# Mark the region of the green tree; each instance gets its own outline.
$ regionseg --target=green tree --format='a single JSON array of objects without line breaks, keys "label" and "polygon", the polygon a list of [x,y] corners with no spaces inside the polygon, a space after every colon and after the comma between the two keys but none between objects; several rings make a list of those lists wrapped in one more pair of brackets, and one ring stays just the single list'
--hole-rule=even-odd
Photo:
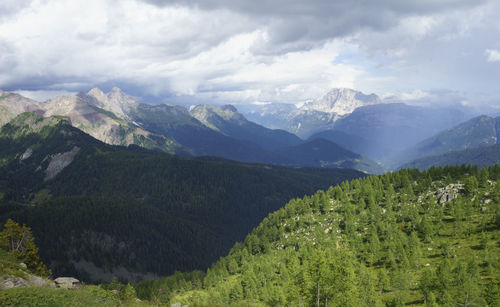
[{"label": "green tree", "polygon": [[424,298],[424,303],[427,303],[430,294],[434,287],[435,282],[434,281],[434,275],[431,269],[430,268],[426,268],[422,274],[419,284],[419,289],[421,292]]},{"label": "green tree", "polygon": [[0,245],[1,245],[7,248],[8,252],[27,265],[28,269],[37,274],[44,276],[50,275],[50,271],[46,267],[44,263],[40,259],[38,255],[38,249],[34,242],[34,238],[31,232],[31,228],[25,225],[21,226],[11,219],[8,219],[2,232],[0,232]]},{"label": "green tree", "polygon": [[464,190],[467,195],[472,195],[477,189],[479,185],[477,178],[474,176],[469,176],[465,181],[464,186]]}]

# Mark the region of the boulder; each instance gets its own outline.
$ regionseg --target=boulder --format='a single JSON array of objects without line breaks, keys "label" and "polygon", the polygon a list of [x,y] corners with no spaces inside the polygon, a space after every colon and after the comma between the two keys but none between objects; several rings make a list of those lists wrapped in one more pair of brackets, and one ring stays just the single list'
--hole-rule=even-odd
[{"label": "boulder", "polygon": [[59,277],[54,280],[54,283],[55,281],[57,287],[61,288],[72,289],[79,289],[82,287],[79,280],[72,277]]}]

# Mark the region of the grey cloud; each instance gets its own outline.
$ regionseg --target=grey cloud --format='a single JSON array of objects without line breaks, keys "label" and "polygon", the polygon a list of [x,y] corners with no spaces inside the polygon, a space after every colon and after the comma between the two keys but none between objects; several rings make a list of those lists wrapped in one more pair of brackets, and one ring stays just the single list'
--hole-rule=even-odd
[{"label": "grey cloud", "polygon": [[[451,11],[467,7],[474,7],[486,1],[450,0],[437,1],[433,0],[407,1],[395,0],[364,0],[360,1],[344,0],[337,1],[323,0],[276,0],[272,1],[264,0],[249,1],[245,0],[143,0],[148,3],[160,6],[176,5],[193,7],[204,10],[230,10],[242,15],[248,15],[260,20],[269,26],[270,39],[268,48],[281,48],[286,52],[301,45],[306,49],[321,43],[326,39],[351,35],[363,29],[368,29],[378,31],[383,31],[398,24],[399,20],[407,16],[439,13],[445,11]],[[293,45],[297,41],[302,43]]]}]

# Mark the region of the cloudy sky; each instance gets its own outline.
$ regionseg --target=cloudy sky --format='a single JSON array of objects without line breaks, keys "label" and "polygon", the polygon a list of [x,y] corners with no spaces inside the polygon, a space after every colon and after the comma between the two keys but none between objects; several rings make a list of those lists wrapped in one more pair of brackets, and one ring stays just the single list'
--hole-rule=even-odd
[{"label": "cloudy sky", "polygon": [[280,102],[295,103],[320,96],[333,87],[350,87],[364,92],[435,104],[452,102],[466,104],[500,105],[500,1],[494,0],[334,0],[182,0],[175,1],[145,0],[1,0],[0,5],[0,89],[17,92],[41,99],[60,93],[71,93],[96,87],[106,90],[118,85],[128,93],[150,101],[188,104],[199,102],[225,103]]}]

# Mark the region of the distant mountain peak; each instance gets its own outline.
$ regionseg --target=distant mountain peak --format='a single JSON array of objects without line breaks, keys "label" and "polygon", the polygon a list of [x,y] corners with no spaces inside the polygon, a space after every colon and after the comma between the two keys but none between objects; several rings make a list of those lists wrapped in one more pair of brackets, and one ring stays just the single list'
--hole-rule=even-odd
[{"label": "distant mountain peak", "polygon": [[234,113],[238,113],[238,111],[233,105],[227,104],[229,105],[224,105],[219,108],[224,111],[229,111]]},{"label": "distant mountain peak", "polygon": [[112,97],[117,97],[121,98],[126,97],[126,95],[121,89],[117,87],[113,87],[109,93],[106,95],[111,98]]},{"label": "distant mountain peak", "polygon": [[106,95],[101,89],[97,88],[94,88],[90,90],[87,94],[87,95],[95,97],[105,97]]},{"label": "distant mountain peak", "polygon": [[334,88],[322,97],[313,101],[307,102],[300,109],[307,110],[312,110],[330,113],[334,113],[341,116],[352,113],[357,108],[363,106],[377,104],[381,103],[380,98],[374,94],[367,95],[361,92],[347,88]]},{"label": "distant mountain peak", "polygon": [[119,87],[114,87],[106,94],[98,88],[94,88],[89,91],[86,95],[78,95],[83,99],[87,100],[90,104],[111,112],[120,117],[126,119],[128,119],[130,111],[138,106],[139,102],[135,99],[131,97],[126,95]]}]

